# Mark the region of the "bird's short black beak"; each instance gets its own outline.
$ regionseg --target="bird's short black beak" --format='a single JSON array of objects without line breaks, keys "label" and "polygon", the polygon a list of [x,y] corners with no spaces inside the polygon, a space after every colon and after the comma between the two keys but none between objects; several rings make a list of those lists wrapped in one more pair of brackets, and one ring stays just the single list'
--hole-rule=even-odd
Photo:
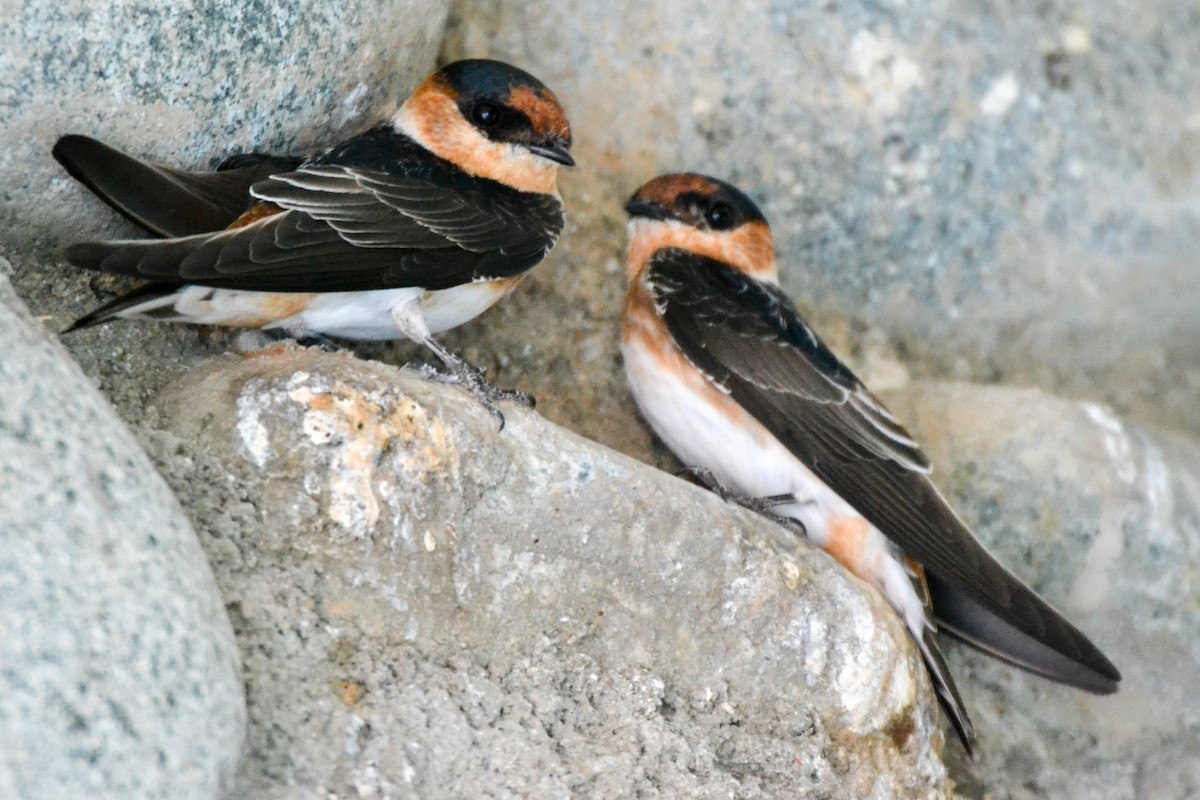
[{"label": "bird's short black beak", "polygon": [[639,199],[634,197],[625,204],[625,211],[632,217],[642,217],[657,220],[663,220],[667,218],[666,209],[658,203]]},{"label": "bird's short black beak", "polygon": [[527,148],[530,152],[558,163],[570,167],[575,166],[575,162],[567,149],[567,145],[559,142],[542,145],[528,145]]}]

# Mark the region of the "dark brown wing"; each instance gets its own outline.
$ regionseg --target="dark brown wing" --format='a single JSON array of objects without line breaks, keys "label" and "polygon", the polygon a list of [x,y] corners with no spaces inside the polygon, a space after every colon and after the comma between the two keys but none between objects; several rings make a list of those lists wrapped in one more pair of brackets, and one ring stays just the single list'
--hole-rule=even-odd
[{"label": "dark brown wing", "polygon": [[60,138],[51,152],[68,172],[121,214],[151,233],[165,237],[194,235],[225,228],[246,210],[251,200],[249,186],[273,173],[295,169],[300,163],[300,159],[252,154],[243,154],[229,159],[215,172],[187,172],[139,160],[87,136],[69,135]]},{"label": "dark brown wing", "polygon": [[786,296],[776,287],[763,284],[722,263],[679,250],[666,249],[651,258],[646,278],[666,326],[687,358],[721,386],[829,486],[932,574],[931,585],[950,588],[952,627],[981,646],[1044,675],[1098,693],[1114,692],[1120,673],[1084,635],[995,560],[974,537],[929,480],[929,462],[903,428],[805,324]]},{"label": "dark brown wing", "polygon": [[162,241],[128,241],[79,244],[67,249],[67,258],[78,266],[159,281],[249,290],[298,292],[367,290],[413,286],[439,290],[475,280],[515,276],[535,265],[552,248],[563,225],[561,203],[556,197],[517,191],[492,181],[472,177],[427,152],[390,128],[379,128],[355,138],[291,171],[260,180],[249,190],[255,198],[284,210],[239,228]]}]

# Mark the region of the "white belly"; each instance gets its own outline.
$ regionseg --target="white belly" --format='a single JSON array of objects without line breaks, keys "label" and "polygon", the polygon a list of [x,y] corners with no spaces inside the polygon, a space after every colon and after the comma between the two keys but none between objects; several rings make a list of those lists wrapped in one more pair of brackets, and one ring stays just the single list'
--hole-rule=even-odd
[{"label": "white belly", "polygon": [[641,341],[636,339],[623,347],[624,362],[631,390],[644,416],[658,435],[685,464],[707,468],[724,485],[753,497],[792,493],[807,487],[797,486],[797,477],[808,471],[773,437],[756,436],[753,431],[734,423],[684,379],[661,368],[660,362],[649,352]]},{"label": "white belly", "polygon": [[268,326],[274,328],[281,328],[300,334],[318,333],[354,340],[387,340],[403,338],[390,313],[395,306],[415,301],[422,296],[422,290],[418,288],[318,294],[304,311]]},{"label": "white belly", "polygon": [[[219,289],[187,285],[174,295],[174,310],[181,320],[200,324],[229,325],[282,329],[296,335],[322,334],[356,340],[390,340],[404,337],[392,314],[393,309],[414,302],[420,303],[421,315],[430,333],[439,333],[465,323],[482,313],[516,286],[517,279],[481,281],[437,291],[426,291],[416,287],[368,291],[295,294]],[[129,309],[128,316],[136,316],[139,308]]]},{"label": "white belly", "polygon": [[425,293],[421,301],[422,314],[430,332],[435,334],[458,326],[478,316],[514,289],[524,275],[516,278],[474,282],[443,290]]}]

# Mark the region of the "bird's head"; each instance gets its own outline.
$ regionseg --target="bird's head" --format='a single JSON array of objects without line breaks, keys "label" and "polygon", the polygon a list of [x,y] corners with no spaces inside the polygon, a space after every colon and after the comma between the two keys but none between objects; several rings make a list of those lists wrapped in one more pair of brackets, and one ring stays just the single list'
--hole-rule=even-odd
[{"label": "bird's head", "polygon": [[624,207],[630,217],[628,228],[629,248],[627,262],[631,277],[639,273],[654,252],[667,247],[686,250],[718,260],[761,280],[778,281],[772,236],[768,223],[756,204],[737,188],[721,180],[693,173],[660,175],[639,188]]},{"label": "bird's head", "polygon": [[474,59],[454,62],[433,73],[409,98],[394,117],[394,126],[437,155],[452,162],[469,173],[497,181],[521,190],[548,193],[556,191],[557,166],[574,166],[570,152],[571,132],[567,117],[556,96],[535,77],[522,70],[499,61]]}]

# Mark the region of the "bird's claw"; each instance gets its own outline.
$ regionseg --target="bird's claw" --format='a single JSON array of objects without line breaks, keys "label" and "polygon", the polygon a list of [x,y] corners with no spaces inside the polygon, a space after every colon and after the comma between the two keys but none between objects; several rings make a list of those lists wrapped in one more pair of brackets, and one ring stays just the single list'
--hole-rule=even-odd
[{"label": "bird's claw", "polygon": [[498,388],[487,382],[483,370],[462,362],[443,371],[423,362],[419,362],[418,368],[423,377],[436,382],[461,386],[471,393],[482,406],[499,421],[499,431],[504,430],[505,418],[497,403],[506,402],[530,408],[536,407],[536,398],[529,394],[518,390]]}]

